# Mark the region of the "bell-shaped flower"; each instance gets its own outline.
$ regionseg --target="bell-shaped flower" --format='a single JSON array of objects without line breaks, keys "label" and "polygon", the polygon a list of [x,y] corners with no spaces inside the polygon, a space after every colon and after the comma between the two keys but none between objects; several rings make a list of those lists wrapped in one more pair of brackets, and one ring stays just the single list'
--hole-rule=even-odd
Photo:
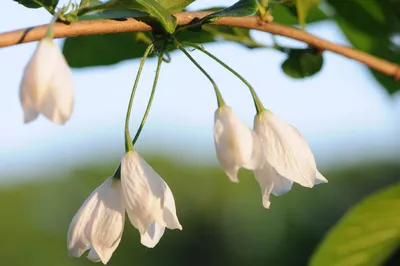
[{"label": "bell-shaped flower", "polygon": [[122,190],[120,181],[112,178],[107,178],[104,183],[94,190],[92,194],[88,197],[74,217],[70,225],[68,233],[68,250],[70,255],[74,257],[80,257],[86,250],[90,249],[88,256],[89,259],[96,262],[100,261],[106,264],[110,259],[113,253],[119,244],[122,236],[124,225],[125,215]]},{"label": "bell-shaped flower", "polygon": [[232,182],[238,182],[238,170],[242,167],[251,170],[261,169],[263,163],[264,163],[260,140],[256,133],[247,126],[233,113],[231,108],[227,106],[222,106],[216,110],[215,114],[214,135],[214,139],[218,161]]},{"label": "bell-shaped flower", "polygon": [[54,44],[50,38],[46,37],[39,42],[36,50],[25,69],[20,87],[20,98],[24,113],[24,122],[27,123],[35,120],[40,113],[56,124],[65,124],[70,117],[72,112],[74,101],[74,96],[72,74],[68,65],[64,57],[58,47]]},{"label": "bell-shaped flower", "polygon": [[158,242],[162,236],[166,227],[170,229],[178,229],[183,230],[177,217],[175,203],[173,195],[169,187],[166,183],[145,161],[136,151],[130,151],[126,153],[121,162],[121,182],[125,203],[125,207],[132,225],[138,229],[141,235],[141,243],[148,247],[154,247]]},{"label": "bell-shaped flower", "polygon": [[255,177],[260,184],[263,194],[263,199],[264,207],[268,208],[269,204],[269,193],[279,196],[287,192],[291,189],[293,181],[305,187],[312,187],[316,184],[328,182],[317,169],[315,160],[312,151],[297,129],[281,120],[269,111],[265,110],[256,116],[254,120],[254,130],[260,138],[264,152],[265,161],[262,169],[254,171]]}]

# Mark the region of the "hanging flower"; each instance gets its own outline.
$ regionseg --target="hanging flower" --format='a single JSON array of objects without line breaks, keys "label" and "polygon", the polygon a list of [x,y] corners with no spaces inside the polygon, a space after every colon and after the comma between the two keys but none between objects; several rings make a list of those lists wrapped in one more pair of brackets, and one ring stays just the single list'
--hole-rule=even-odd
[{"label": "hanging flower", "polygon": [[328,182],[317,169],[314,157],[308,145],[297,129],[276,117],[272,112],[266,110],[255,116],[254,122],[254,130],[260,138],[264,152],[265,161],[262,168],[254,171],[255,177],[260,184],[263,196],[263,204],[266,209],[270,206],[269,197],[271,193],[277,196],[281,195],[287,192],[292,188],[293,181],[305,187],[312,187],[316,184]]},{"label": "hanging flower", "polygon": [[74,257],[80,257],[86,250],[90,249],[88,256],[89,259],[96,262],[101,261],[105,264],[109,261],[113,253],[119,244],[123,232],[125,217],[124,207],[121,184],[119,180],[111,178],[107,178],[104,183],[95,189],[76,214],[71,222],[68,233],[68,250],[70,255]]},{"label": "hanging flower", "polygon": [[227,106],[222,106],[215,111],[214,138],[217,156],[220,164],[228,176],[234,183],[239,181],[237,176],[238,170],[242,167],[252,170],[261,168],[263,163],[263,159],[260,140],[256,133],[249,128],[233,113],[231,108]]},{"label": "hanging flower", "polygon": [[176,214],[176,210],[174,198],[172,192],[166,183],[143,159],[136,151],[131,151],[126,153],[121,163],[121,177],[122,189],[125,201],[125,207],[132,225],[138,229],[141,235],[141,243],[146,246],[150,247],[154,247],[158,242],[162,236],[166,227],[170,229],[182,229]]},{"label": "hanging flower", "polygon": [[126,152],[121,164],[120,179],[110,177],[89,196],[72,220],[68,233],[68,246],[69,254],[74,257],[80,257],[86,250],[90,249],[88,258],[93,261],[100,261],[106,264],[119,244],[123,232],[126,210],[132,225],[138,229],[141,235],[141,243],[145,246],[152,248],[158,243],[167,227],[171,229],[182,229],[177,217],[174,198],[170,189],[163,179],[134,151]]},{"label": "hanging flower", "polygon": [[24,122],[27,123],[35,120],[40,113],[56,124],[65,124],[70,117],[72,112],[74,101],[74,97],[72,75],[68,65],[64,57],[58,47],[54,44],[50,38],[46,37],[39,42],[37,48],[25,69],[20,87],[20,98],[24,113]]}]

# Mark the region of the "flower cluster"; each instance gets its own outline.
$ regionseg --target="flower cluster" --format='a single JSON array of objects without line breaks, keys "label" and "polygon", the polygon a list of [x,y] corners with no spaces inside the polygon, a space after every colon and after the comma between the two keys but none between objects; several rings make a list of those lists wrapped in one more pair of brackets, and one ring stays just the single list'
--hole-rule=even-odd
[{"label": "flower cluster", "polygon": [[238,182],[238,170],[242,167],[253,171],[255,178],[260,185],[263,198],[263,206],[268,209],[270,205],[270,194],[279,196],[287,192],[292,188],[293,181],[305,187],[312,187],[316,184],[321,183],[326,183],[327,181],[317,169],[314,157],[308,145],[297,129],[281,120],[270,111],[264,110],[255,116],[254,121],[254,130],[252,130],[243,123],[232,111],[230,107],[226,106],[221,106],[215,113],[214,137],[218,160],[232,182]]},{"label": "flower cluster", "polygon": [[[74,257],[79,257],[89,249],[88,258],[93,261],[99,261],[106,264],[119,244],[123,233],[126,212],[131,223],[141,234],[141,243],[145,246],[151,248],[158,244],[166,228],[183,230],[176,213],[175,201],[171,190],[164,180],[156,173],[133,148],[144,124],[153,98],[158,76],[167,46],[171,41],[165,40],[162,50],[158,52],[158,64],[152,92],[145,115],[133,141],[129,129],[129,122],[132,103],[142,69],[147,56],[156,49],[153,43],[149,45],[141,62],[128,107],[125,125],[125,153],[120,164],[112,177],[107,178],[85,201],[74,217],[69,227],[67,243],[69,254]],[[314,157],[308,145],[297,129],[279,119],[270,111],[265,109],[251,86],[233,70],[202,48],[194,44],[189,45],[205,53],[220,63],[246,83],[252,93],[257,112],[255,117],[253,130],[240,120],[225,103],[215,83],[204,69],[197,63],[177,40],[173,38],[176,47],[183,51],[192,62],[204,73],[214,86],[219,108],[215,112],[214,138],[218,161],[232,182],[239,182],[238,172],[241,167],[252,171],[261,188],[263,207],[270,208],[270,194],[278,196],[289,191],[294,182],[306,187],[312,187],[316,184],[328,182],[317,169]],[[20,89],[20,96],[26,123],[34,120],[40,113],[57,124],[64,124],[70,118],[73,107],[73,85],[71,72],[65,59],[60,51],[51,40],[52,24],[47,35],[39,44],[25,70]]]},{"label": "flower cluster", "polygon": [[121,162],[119,177],[109,178],[95,190],[83,204],[72,220],[68,233],[68,246],[69,254],[74,257],[80,257],[86,250],[91,249],[87,257],[94,262],[101,261],[106,264],[117,247],[121,239],[125,220],[125,209],[132,225],[140,231],[142,244],[150,248],[154,247],[158,243],[166,228],[183,230],[176,215],[176,210],[174,198],[170,189],[163,179],[145,162],[137,152],[133,151],[125,154]]}]

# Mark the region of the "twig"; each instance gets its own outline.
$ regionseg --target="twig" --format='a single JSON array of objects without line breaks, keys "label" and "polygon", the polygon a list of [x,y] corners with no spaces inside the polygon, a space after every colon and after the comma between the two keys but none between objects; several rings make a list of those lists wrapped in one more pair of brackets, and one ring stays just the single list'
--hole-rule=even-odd
[{"label": "twig", "polygon": [[[321,50],[327,50],[342,55],[360,62],[399,81],[400,79],[400,66],[396,64],[355,49],[342,45],[335,44],[317,37],[293,27],[283,25],[275,23],[269,23],[261,21],[257,16],[252,17],[232,18],[222,18],[212,24],[252,29],[262,31],[295,39],[309,44]],[[132,18],[128,18],[123,20],[114,20],[108,19],[80,21],[67,25],[61,23],[57,23],[54,28],[54,37],[58,38],[122,32],[149,31],[153,28],[144,22]],[[0,34],[0,47],[4,47],[39,40],[45,35],[48,25],[40,26],[13,31]],[[174,14],[177,18],[179,25],[184,25],[189,23],[195,18],[202,18],[210,12],[182,12]]]}]

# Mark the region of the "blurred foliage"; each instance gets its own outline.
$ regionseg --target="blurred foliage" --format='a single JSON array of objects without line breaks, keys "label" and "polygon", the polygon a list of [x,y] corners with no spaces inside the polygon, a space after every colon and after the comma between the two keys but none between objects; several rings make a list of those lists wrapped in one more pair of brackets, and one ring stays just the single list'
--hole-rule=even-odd
[{"label": "blurred foliage", "polygon": [[29,8],[38,8],[42,7],[46,8],[51,11],[55,11],[54,10],[57,5],[59,1],[57,0],[12,0],[22,5]]},{"label": "blurred foliage", "polygon": [[308,15],[311,11],[312,10],[319,6],[319,5],[321,1],[319,0],[296,0],[296,5],[298,20],[303,29],[305,29],[306,19]]},{"label": "blurred foliage", "polygon": [[364,200],[343,217],[328,235],[322,243],[313,257],[311,265],[323,265],[327,266],[342,265],[354,266],[363,265],[368,265],[373,266],[380,265],[400,246],[400,183],[371,196]]},{"label": "blurred foliage", "polygon": [[[329,20],[335,21],[339,26],[341,30],[355,48],[395,63],[400,64],[400,43],[394,39],[400,35],[400,0],[388,0],[384,1],[378,0],[354,0],[350,1],[336,0],[326,0],[323,5],[318,6],[319,0],[289,0],[287,1],[270,1],[269,11],[274,18],[274,22],[291,25],[312,23]],[[143,43],[135,39],[135,33],[124,34],[118,33],[117,37],[112,34],[100,36],[88,36],[69,38],[64,43],[64,55],[71,66],[75,68],[114,64],[127,59],[141,58],[143,52]],[[200,43],[206,43],[222,41],[236,42],[248,48],[261,47],[265,46],[256,42],[248,31],[246,34],[236,34],[235,28],[229,30],[225,27],[217,26],[211,26],[202,31],[193,33],[187,32],[177,37],[182,41],[188,41]],[[321,68],[309,67],[302,64],[291,64],[290,71],[283,71],[291,77],[302,78],[318,73]],[[400,89],[400,83],[395,81],[393,77],[387,76],[370,69],[371,73],[380,84],[385,88],[388,93],[394,93]],[[304,72],[304,68],[311,68],[318,71],[311,71],[309,75],[297,75]],[[291,47],[287,49],[277,49],[281,51],[287,51],[289,62]],[[226,34],[227,31],[235,32],[233,35]],[[314,65],[312,60],[306,64]],[[129,49],[121,49],[121,47],[129,47]]]},{"label": "blurred foliage", "polygon": [[[384,1],[378,0],[371,0],[367,1],[363,0],[344,1],[340,0],[328,0],[329,5],[334,9],[335,13],[334,18],[343,33],[354,47],[358,49],[395,63],[400,64],[400,43],[394,41],[395,36],[400,36],[400,1],[396,0],[388,0]],[[400,90],[400,83],[395,81],[393,77],[389,77],[370,69],[377,81],[380,82],[389,93],[393,93]]]},{"label": "blurred foliage", "polygon": [[[274,4],[276,5],[271,5],[271,14],[274,18],[273,22],[288,25],[295,25],[297,24],[299,20],[297,17],[297,10],[295,6],[295,5],[290,6],[292,5]],[[317,7],[310,10],[306,17],[306,24],[309,24],[322,21],[330,18],[328,16],[324,11]]]},{"label": "blurred foliage", "polygon": [[284,72],[289,76],[293,78],[302,78],[314,75],[320,71],[323,65],[323,61],[322,52],[316,49],[312,48],[307,48],[305,49],[290,49],[288,52],[288,58],[283,62],[281,66]]},{"label": "blurred foliage", "polygon": [[[262,208],[260,188],[249,171],[241,171],[239,184],[231,183],[219,168],[196,165],[185,165],[160,158],[148,161],[170,186],[174,194],[179,218],[183,227],[183,231],[167,230],[160,242],[153,250],[140,245],[138,232],[127,221],[122,241],[108,265],[161,265],[165,266],[188,265],[231,265],[235,266],[250,265],[307,265],[312,254],[328,229],[332,227],[349,208],[369,194],[399,181],[400,173],[400,166],[391,164],[376,165],[367,164],[338,171],[322,171],[329,180],[329,184],[321,185],[308,189],[295,185],[291,192],[281,197],[272,197],[271,210]],[[0,199],[1,219],[0,234],[2,238],[0,251],[1,265],[24,266],[43,266],[94,265],[85,258],[76,259],[68,257],[66,245],[66,236],[70,221],[87,196],[108,176],[112,174],[117,163],[116,159],[114,165],[96,164],[81,168],[73,169],[67,174],[50,173],[41,180],[33,180],[17,186],[0,187]],[[398,251],[384,264],[390,266],[400,265],[400,255]],[[384,215],[381,211],[377,211],[376,215]]]}]

